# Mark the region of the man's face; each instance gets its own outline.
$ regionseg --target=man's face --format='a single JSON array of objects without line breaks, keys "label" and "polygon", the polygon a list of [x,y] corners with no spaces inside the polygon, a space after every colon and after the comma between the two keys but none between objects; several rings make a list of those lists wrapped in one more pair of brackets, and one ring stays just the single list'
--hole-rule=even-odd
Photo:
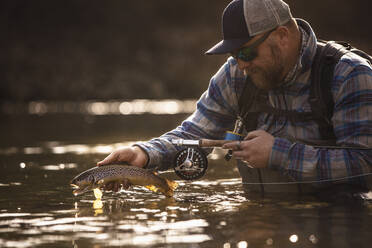
[{"label": "man's face", "polygon": [[[268,38],[256,47],[256,52],[257,54],[255,58],[249,61],[245,61],[237,57],[238,66],[243,71],[245,75],[250,77],[253,82],[258,88],[266,90],[270,90],[275,88],[279,86],[282,82],[283,78],[284,64],[284,58],[279,47],[275,42],[275,39],[270,39],[270,37],[266,37]],[[249,47],[257,40],[259,40],[265,34],[257,36],[249,42],[244,44],[242,48]]]}]

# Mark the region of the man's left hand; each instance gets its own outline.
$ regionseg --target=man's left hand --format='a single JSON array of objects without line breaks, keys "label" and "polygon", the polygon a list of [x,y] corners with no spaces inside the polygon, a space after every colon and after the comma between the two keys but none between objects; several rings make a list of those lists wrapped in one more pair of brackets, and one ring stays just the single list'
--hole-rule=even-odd
[{"label": "man's left hand", "polygon": [[247,134],[243,141],[234,141],[226,143],[221,147],[224,149],[229,149],[233,151],[233,156],[237,159],[242,160],[246,162],[251,166],[255,168],[262,168],[267,167],[269,158],[274,142],[274,137],[270,134],[265,131],[261,130],[257,130],[251,132]]}]

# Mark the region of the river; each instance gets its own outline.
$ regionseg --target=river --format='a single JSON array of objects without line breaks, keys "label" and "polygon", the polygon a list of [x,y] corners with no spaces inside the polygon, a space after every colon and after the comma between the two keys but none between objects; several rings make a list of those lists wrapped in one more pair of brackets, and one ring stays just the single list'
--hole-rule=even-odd
[{"label": "river", "polygon": [[217,148],[209,157],[209,167],[204,178],[190,182],[181,180],[171,171],[162,172],[161,176],[176,180],[180,185],[171,199],[138,187],[116,193],[106,191],[100,201],[95,200],[92,192],[74,197],[69,182],[76,174],[95,165],[115,148],[154,137],[174,127],[189,114],[196,101],[191,100],[183,101],[168,100],[162,101],[136,100],[127,102],[113,102],[55,103],[35,102],[24,105],[3,105],[0,126],[0,232],[0,247],[71,247],[75,248],[94,247],[214,247],[228,248],[265,247],[370,247],[371,240],[370,227],[372,220],[372,204],[368,202],[329,202],[306,196],[277,195],[264,197],[245,194],[234,160],[227,163],[223,158],[225,151]]}]

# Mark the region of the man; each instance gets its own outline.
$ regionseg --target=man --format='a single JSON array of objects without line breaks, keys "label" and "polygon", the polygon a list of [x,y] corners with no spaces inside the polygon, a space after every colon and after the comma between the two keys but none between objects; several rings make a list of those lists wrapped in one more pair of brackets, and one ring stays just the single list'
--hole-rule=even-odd
[{"label": "man", "polygon": [[[288,5],[280,0],[234,0],[224,10],[222,23],[223,27],[223,40],[209,50],[205,54],[231,54],[227,61],[212,78],[209,86],[198,102],[196,111],[177,128],[155,139],[129,147],[125,147],[115,151],[98,164],[99,166],[117,162],[127,162],[132,165],[162,170],[172,167],[173,157],[177,149],[170,141],[175,138],[192,139],[206,138],[211,139],[223,139],[226,131],[233,129],[236,119],[242,115],[239,103],[245,97],[244,88],[252,86],[267,92],[267,101],[271,107],[281,110],[303,112],[311,111],[309,100],[312,67],[317,47],[317,39],[309,24],[303,20],[293,18]],[[331,120],[335,138],[333,147],[319,147],[307,144],[311,140],[324,140],[320,133],[318,124],[313,119],[299,123],[291,121],[286,117],[263,112],[256,115],[246,114],[246,119],[256,121],[253,130],[246,130],[244,141],[232,141],[222,147],[233,150],[232,155],[239,161],[238,166],[244,182],[251,189],[269,190],[278,191],[305,190],[301,185],[321,186],[328,182],[334,184],[342,183],[355,186],[362,190],[369,190],[367,174],[371,172],[372,158],[371,148],[372,142],[372,67],[366,60],[352,53],[344,55],[334,69],[334,76],[330,86],[334,103],[333,115]],[[300,183],[293,187],[284,188],[278,187],[287,181]]]}]

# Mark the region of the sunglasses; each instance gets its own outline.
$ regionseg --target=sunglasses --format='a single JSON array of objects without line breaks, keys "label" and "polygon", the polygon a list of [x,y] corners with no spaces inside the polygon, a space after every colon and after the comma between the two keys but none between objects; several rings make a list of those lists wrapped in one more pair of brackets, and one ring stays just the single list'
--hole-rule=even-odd
[{"label": "sunglasses", "polygon": [[249,62],[256,58],[258,56],[258,52],[257,49],[259,45],[265,41],[268,37],[275,29],[268,32],[264,35],[249,46],[240,48],[240,49],[235,52],[232,52],[231,55],[233,58],[242,60],[246,62]]}]

